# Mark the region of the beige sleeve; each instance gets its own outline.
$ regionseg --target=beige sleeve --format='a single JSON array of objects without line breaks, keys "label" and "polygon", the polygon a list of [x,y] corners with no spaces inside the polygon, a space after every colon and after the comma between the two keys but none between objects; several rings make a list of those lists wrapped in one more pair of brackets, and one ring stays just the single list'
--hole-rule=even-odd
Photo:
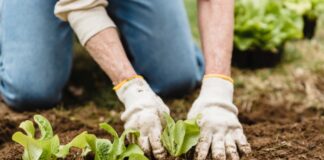
[{"label": "beige sleeve", "polygon": [[107,0],[59,0],[55,7],[55,15],[60,19],[64,21],[68,21],[78,37],[82,45],[85,45],[88,40],[93,36],[99,32],[109,27],[115,27],[114,23],[108,15],[105,8],[108,4]]}]

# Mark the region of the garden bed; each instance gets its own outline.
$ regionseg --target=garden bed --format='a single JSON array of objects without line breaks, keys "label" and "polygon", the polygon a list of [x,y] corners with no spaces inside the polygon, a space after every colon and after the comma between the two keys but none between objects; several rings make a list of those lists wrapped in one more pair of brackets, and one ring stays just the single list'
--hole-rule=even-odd
[{"label": "garden bed", "polygon": [[[324,111],[318,110],[313,110],[309,109],[303,112],[285,109],[281,106],[258,105],[260,107],[256,107],[250,112],[242,112],[240,115],[240,119],[244,126],[246,134],[252,146],[253,154],[243,159],[249,159],[253,158],[260,159],[294,158],[299,159],[324,159],[324,119],[319,117],[324,115]],[[0,159],[6,159],[10,160],[15,159],[20,159],[23,150],[18,144],[14,144],[11,140],[12,133],[16,131],[19,124],[23,119],[30,119],[34,113],[30,112],[19,114],[11,112],[3,105],[1,105],[0,110]],[[71,140],[76,135],[85,130],[96,134],[100,137],[105,137],[109,138],[105,132],[100,131],[98,127],[88,125],[72,118],[66,117],[54,110],[40,111],[40,113],[48,118],[54,127],[54,131],[58,134],[62,142],[65,143]],[[78,150],[73,150],[72,154],[66,159],[80,159]],[[118,121],[114,123],[114,127],[120,132],[122,131],[122,124]],[[192,155],[192,152],[185,155],[186,159],[191,159]],[[89,112],[93,112],[93,108],[89,107]],[[173,112],[181,111],[177,109]],[[185,113],[177,113],[181,115]],[[99,117],[92,117],[95,119]]]}]

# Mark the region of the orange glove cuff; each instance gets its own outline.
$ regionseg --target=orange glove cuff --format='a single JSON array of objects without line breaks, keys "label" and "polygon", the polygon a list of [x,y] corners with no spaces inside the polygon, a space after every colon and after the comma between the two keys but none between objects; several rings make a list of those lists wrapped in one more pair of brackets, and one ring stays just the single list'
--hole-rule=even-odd
[{"label": "orange glove cuff", "polygon": [[226,80],[232,83],[234,83],[234,80],[230,77],[225,75],[219,74],[208,74],[204,76],[204,80],[206,78],[220,78],[224,80]]},{"label": "orange glove cuff", "polygon": [[117,91],[119,89],[126,83],[129,81],[133,80],[134,79],[139,78],[143,79],[144,78],[140,75],[136,75],[134,76],[129,78],[122,81],[113,87],[113,90]]}]

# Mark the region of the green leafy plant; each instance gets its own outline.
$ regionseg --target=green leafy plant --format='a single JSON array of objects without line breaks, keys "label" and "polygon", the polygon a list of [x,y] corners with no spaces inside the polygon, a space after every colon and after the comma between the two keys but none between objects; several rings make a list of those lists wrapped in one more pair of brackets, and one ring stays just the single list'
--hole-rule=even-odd
[{"label": "green leafy plant", "polygon": [[59,139],[57,135],[54,136],[53,133],[52,127],[48,120],[42,116],[40,115],[35,115],[34,120],[37,124],[40,130],[41,136],[38,138],[35,137],[35,128],[33,122],[29,120],[22,122],[19,127],[24,130],[25,134],[21,132],[16,132],[12,137],[13,141],[14,141],[20,144],[24,147],[24,152],[22,158],[24,160],[54,160],[58,158],[65,158],[63,157],[67,156],[60,153],[60,148],[61,148]]},{"label": "green leafy plant", "polygon": [[82,133],[75,137],[72,141],[65,145],[60,145],[60,142],[58,136],[53,134],[52,126],[46,118],[40,115],[35,115],[34,120],[37,124],[40,130],[40,137],[38,138],[35,137],[35,128],[33,122],[29,120],[22,122],[19,127],[24,130],[25,134],[19,131],[12,136],[12,140],[20,144],[24,147],[24,152],[22,158],[24,160],[55,160],[59,158],[65,158],[69,153],[71,147],[75,147],[83,150],[82,156],[86,156],[89,152],[93,152],[95,155],[95,160],[122,160],[126,158],[130,160],[149,160],[144,156],[144,152],[135,144],[131,144],[126,147],[125,144],[125,139],[126,135],[131,134],[138,137],[140,132],[132,130],[127,130],[119,137],[116,131],[109,125],[105,123],[100,124],[100,127],[105,130],[112,135],[114,139],[113,144],[110,140],[97,138],[94,134],[90,134],[86,131]]},{"label": "green leafy plant", "polygon": [[92,151],[95,155],[95,160],[122,160],[126,158],[130,160],[148,160],[144,153],[139,146],[135,144],[131,144],[126,147],[125,142],[126,135],[131,134],[138,137],[140,132],[132,130],[125,130],[119,138],[118,134],[111,126],[106,123],[101,123],[99,127],[103,129],[113,136],[113,142],[107,139],[97,138],[95,135],[84,132],[75,138],[68,144],[64,150],[67,151],[69,147],[73,146],[78,148],[83,149],[83,156]]},{"label": "green leafy plant", "polygon": [[197,123],[197,119],[191,120],[180,120],[176,122],[167,114],[164,114],[164,115],[166,121],[166,125],[161,137],[161,140],[163,144],[167,150],[172,156],[177,157],[178,157],[183,154],[188,152],[191,148],[197,144],[199,139],[200,129]]},{"label": "green leafy plant", "polygon": [[291,10],[292,10],[300,15],[303,15],[310,11],[312,9],[312,5],[311,0],[285,0],[283,1],[284,7],[285,7]]},{"label": "green leafy plant", "polygon": [[317,18],[321,15],[324,14],[324,0],[311,0],[312,2],[312,11],[311,9],[308,13],[308,15],[310,18],[314,17],[312,18]]},{"label": "green leafy plant", "polygon": [[295,12],[284,7],[283,6],[282,0],[237,0],[235,4],[235,27],[234,25],[235,34],[234,39],[235,47],[242,51],[260,49],[264,51],[268,51],[276,53],[278,50],[286,41],[294,39],[299,39],[303,37],[303,21],[302,17]]},{"label": "green leafy plant", "polygon": [[286,8],[291,10],[302,16],[306,16],[310,19],[314,20],[318,18],[320,15],[324,13],[324,0],[284,0],[283,3]]}]

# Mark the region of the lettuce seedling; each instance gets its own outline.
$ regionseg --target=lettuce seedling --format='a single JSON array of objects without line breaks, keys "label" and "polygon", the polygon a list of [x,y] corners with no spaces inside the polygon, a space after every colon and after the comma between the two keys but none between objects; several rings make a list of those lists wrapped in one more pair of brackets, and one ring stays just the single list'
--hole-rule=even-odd
[{"label": "lettuce seedling", "polygon": [[97,139],[95,145],[92,145],[91,149],[96,152],[96,159],[94,160],[108,160],[106,159],[113,160],[122,160],[128,157],[129,160],[149,160],[144,156],[144,152],[140,149],[140,147],[135,144],[130,144],[127,148],[125,145],[125,139],[128,134],[132,134],[137,137],[139,136],[139,132],[134,130],[125,130],[120,137],[119,137],[117,133],[111,126],[106,123],[101,123],[99,127],[103,129],[113,136],[114,139],[112,143],[105,139]]},{"label": "lettuce seedling", "polygon": [[88,144],[87,139],[94,139],[96,138],[95,135],[91,134],[87,134],[89,133],[86,131],[76,136],[72,141],[65,145],[60,146],[59,152],[56,154],[58,157],[62,157],[65,158],[68,154],[70,150],[71,147],[75,147],[83,150],[81,156],[85,156],[91,151]]},{"label": "lettuce seedling", "polygon": [[98,138],[94,135],[84,132],[75,138],[64,148],[64,152],[68,151],[69,148],[73,146],[78,148],[83,149],[83,155],[85,155],[91,151],[95,154],[95,160],[122,160],[126,158],[130,160],[148,160],[148,158],[144,156],[144,153],[139,146],[135,144],[131,144],[126,147],[125,142],[126,135],[131,134],[138,137],[140,132],[132,130],[125,130],[119,138],[118,134],[111,126],[106,123],[101,123],[99,127],[103,129],[113,136],[113,142],[107,139],[102,139]]},{"label": "lettuce seedling", "polygon": [[105,130],[112,135],[114,139],[113,143],[107,139],[98,139],[95,135],[86,133],[86,131],[75,137],[72,141],[65,145],[60,145],[60,142],[58,136],[53,134],[52,126],[46,118],[40,115],[35,115],[34,120],[37,124],[40,130],[41,136],[38,138],[35,137],[35,128],[33,122],[28,120],[21,123],[19,127],[24,130],[25,134],[21,132],[17,132],[12,136],[12,140],[20,144],[24,147],[24,152],[22,158],[24,160],[55,160],[58,158],[65,158],[69,153],[71,147],[75,147],[83,150],[82,156],[86,156],[91,150],[95,155],[95,160],[122,160],[126,158],[130,160],[149,160],[144,156],[144,152],[135,144],[131,144],[126,147],[125,142],[126,135],[131,134],[138,137],[140,132],[132,130],[125,130],[120,138],[116,131],[109,125],[105,123],[100,124],[100,127]]},{"label": "lettuce seedling", "polygon": [[20,144],[24,147],[24,152],[22,158],[24,160],[55,160],[58,158],[62,158],[66,155],[60,155],[63,157],[58,157],[58,155],[57,155],[60,151],[60,143],[59,139],[57,135],[54,136],[53,133],[52,127],[48,120],[42,116],[40,115],[34,115],[34,120],[38,126],[41,134],[39,138],[35,138],[35,128],[33,122],[29,120],[22,122],[19,127],[24,130],[25,134],[21,132],[17,132],[12,136],[12,140]]},{"label": "lettuce seedling", "polygon": [[175,122],[170,115],[166,114],[164,114],[165,119],[166,121],[166,125],[161,137],[161,140],[164,146],[172,156],[177,157],[188,152],[191,148],[197,144],[199,139],[200,129],[197,123],[197,119],[189,120],[184,120],[186,121],[180,120],[176,122]]}]

